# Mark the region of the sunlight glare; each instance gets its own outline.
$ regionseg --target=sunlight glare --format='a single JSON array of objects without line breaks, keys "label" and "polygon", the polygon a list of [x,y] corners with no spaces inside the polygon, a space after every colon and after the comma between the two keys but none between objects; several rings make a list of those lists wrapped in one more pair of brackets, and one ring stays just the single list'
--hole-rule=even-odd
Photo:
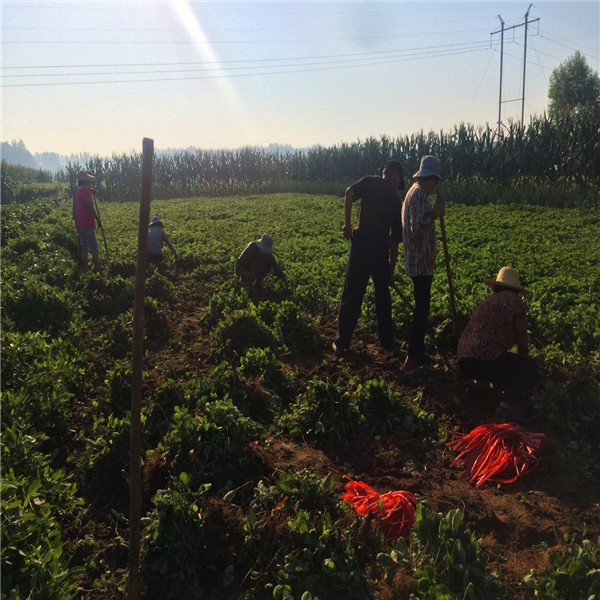
[{"label": "sunlight glare", "polygon": [[199,20],[190,5],[190,0],[170,0],[170,3],[180,21],[186,29],[194,44],[197,51],[203,59],[219,67],[210,72],[218,75],[218,84],[221,88],[223,94],[232,112],[241,118],[242,122],[248,122],[244,118],[242,105],[236,98],[236,94],[230,81],[220,67],[218,58],[213,49],[205,33]]}]

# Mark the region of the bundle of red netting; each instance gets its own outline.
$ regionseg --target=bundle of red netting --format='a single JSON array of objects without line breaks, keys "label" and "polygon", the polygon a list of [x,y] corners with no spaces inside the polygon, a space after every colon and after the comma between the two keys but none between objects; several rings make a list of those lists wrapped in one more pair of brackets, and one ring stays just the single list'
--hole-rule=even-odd
[{"label": "bundle of red netting", "polygon": [[487,480],[502,483],[512,483],[520,477],[536,468],[541,459],[540,453],[545,437],[544,433],[532,433],[513,423],[495,423],[482,425],[477,427],[467,434],[453,431],[448,432],[457,438],[448,442],[448,446],[459,453],[451,465],[452,466],[461,460],[463,468],[462,474],[467,476],[469,481],[479,487]]},{"label": "bundle of red netting", "polygon": [[362,481],[349,480],[345,487],[346,491],[340,495],[340,499],[348,501],[359,514],[365,517],[373,516],[379,521],[388,541],[401,537],[408,539],[415,520],[415,512],[417,501],[414,495],[408,491],[390,491],[381,495]]}]

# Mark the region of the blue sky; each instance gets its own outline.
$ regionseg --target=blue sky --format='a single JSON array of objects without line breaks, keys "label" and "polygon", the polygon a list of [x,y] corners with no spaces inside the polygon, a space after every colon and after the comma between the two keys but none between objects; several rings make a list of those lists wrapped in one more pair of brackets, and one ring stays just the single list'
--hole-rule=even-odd
[{"label": "blue sky", "polygon": [[2,142],[22,139],[30,152],[87,153],[103,156],[140,151],[143,137],[153,138],[156,149],[172,147],[231,148],[277,143],[298,146],[331,145],[385,135],[393,138],[423,131],[449,131],[462,122],[497,126],[500,74],[500,18],[505,22],[502,93],[502,122],[520,121],[523,77],[524,25],[525,14],[529,9],[525,82],[525,122],[546,110],[548,85],[551,71],[579,50],[593,69],[599,72],[600,4],[597,0],[581,2],[416,2],[160,2],[62,2],[2,0]]}]

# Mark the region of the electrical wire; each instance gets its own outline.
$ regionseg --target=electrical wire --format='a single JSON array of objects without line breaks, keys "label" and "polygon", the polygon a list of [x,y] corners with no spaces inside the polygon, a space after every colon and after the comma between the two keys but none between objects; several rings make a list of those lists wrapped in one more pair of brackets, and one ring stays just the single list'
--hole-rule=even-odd
[{"label": "electrical wire", "polygon": [[[299,69],[296,67],[307,67],[303,64],[287,65],[272,65],[267,68],[282,69],[268,72],[234,73],[224,73],[222,68],[218,74],[183,77],[146,78],[138,79],[121,79],[86,81],[86,85],[91,84],[126,83],[155,82],[224,78],[229,77],[247,77],[261,75],[272,75],[304,73],[340,69],[361,67],[419,60],[423,58],[435,58],[441,56],[448,56],[478,52],[488,50],[487,43],[476,49],[448,51],[429,53],[425,56],[421,54],[401,57],[388,57],[381,59],[361,59],[365,61],[371,60],[357,65],[357,61],[353,61],[348,64],[339,64],[333,65],[329,63],[309,63],[310,68]],[[2,84],[2,88],[15,87],[81,85],[81,74],[77,73],[78,80],[70,82],[66,81],[16,84]],[[237,69],[264,68],[268,67],[240,67]]]}]

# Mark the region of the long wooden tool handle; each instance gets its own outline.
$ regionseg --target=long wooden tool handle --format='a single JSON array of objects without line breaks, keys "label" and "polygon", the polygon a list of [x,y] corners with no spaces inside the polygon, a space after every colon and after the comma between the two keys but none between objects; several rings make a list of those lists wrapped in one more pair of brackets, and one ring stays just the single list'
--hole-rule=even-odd
[{"label": "long wooden tool handle", "polygon": [[456,338],[458,336],[458,332],[456,312],[455,300],[450,263],[447,240],[444,215],[440,215],[440,225],[442,236],[443,245],[449,289],[453,322],[454,334]]},{"label": "long wooden tool handle", "polygon": [[394,289],[398,294],[406,306],[413,312],[414,312],[414,306],[402,292],[399,287],[397,283],[393,282],[392,286]]}]

